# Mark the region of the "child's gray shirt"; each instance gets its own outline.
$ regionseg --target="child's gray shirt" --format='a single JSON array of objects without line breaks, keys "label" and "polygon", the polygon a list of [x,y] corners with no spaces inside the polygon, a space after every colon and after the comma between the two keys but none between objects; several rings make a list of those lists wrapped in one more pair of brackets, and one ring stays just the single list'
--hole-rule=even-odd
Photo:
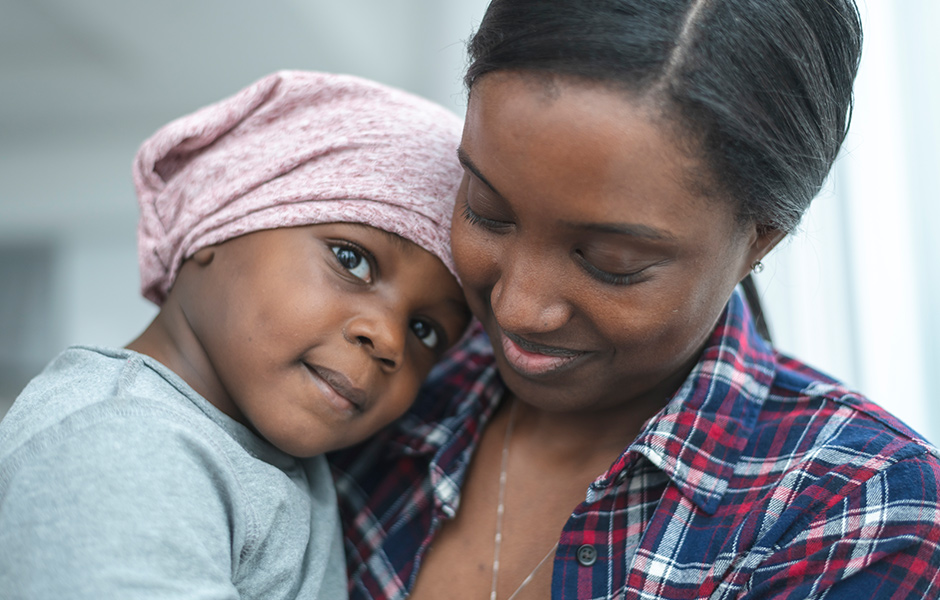
[{"label": "child's gray shirt", "polygon": [[62,353],[24,390],[0,425],[0,594],[5,598],[181,598],[346,599],[346,575],[334,487],[324,458],[298,459],[285,454],[215,408],[167,368],[150,358],[128,350],[73,347]]}]

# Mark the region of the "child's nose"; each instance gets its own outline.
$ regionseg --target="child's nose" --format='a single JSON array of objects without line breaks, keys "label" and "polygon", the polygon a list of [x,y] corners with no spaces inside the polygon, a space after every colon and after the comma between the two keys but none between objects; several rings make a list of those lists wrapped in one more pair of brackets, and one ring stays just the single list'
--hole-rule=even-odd
[{"label": "child's nose", "polygon": [[390,311],[377,311],[371,315],[358,315],[349,321],[343,331],[344,337],[348,342],[363,347],[372,357],[378,361],[386,372],[395,372],[402,366],[407,328],[396,326],[396,321]]}]

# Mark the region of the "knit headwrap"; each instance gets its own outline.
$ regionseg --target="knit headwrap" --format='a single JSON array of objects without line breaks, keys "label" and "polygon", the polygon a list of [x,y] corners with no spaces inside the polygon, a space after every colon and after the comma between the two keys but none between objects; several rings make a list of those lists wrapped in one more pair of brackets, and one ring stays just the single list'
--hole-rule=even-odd
[{"label": "knit headwrap", "polygon": [[256,230],[339,222],[367,224],[402,236],[436,255],[454,273],[449,238],[451,214],[462,171],[456,157],[462,121],[441,106],[407,93],[356,77],[313,72],[281,71],[263,78],[233,96],[167,124],[141,145],[132,168],[139,204],[138,247],[142,295],[159,305],[164,301],[183,261],[200,249]]}]

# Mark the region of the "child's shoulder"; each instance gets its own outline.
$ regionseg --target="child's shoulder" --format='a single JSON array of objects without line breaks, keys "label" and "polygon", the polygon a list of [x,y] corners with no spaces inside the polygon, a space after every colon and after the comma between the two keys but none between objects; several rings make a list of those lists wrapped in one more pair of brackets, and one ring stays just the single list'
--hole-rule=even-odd
[{"label": "child's shoulder", "polygon": [[272,479],[274,486],[284,478],[277,473],[293,473],[302,465],[214,407],[168,368],[147,356],[125,349],[74,346],[61,353],[23,390],[0,425],[0,490],[17,473],[53,468],[64,477],[91,469],[120,472],[127,477],[150,473],[157,468],[181,468],[176,477],[227,479],[236,490],[249,480]]},{"label": "child's shoulder", "polygon": [[156,373],[142,356],[128,350],[74,345],[59,354],[22,391],[0,425],[0,461],[24,444],[39,437],[58,437],[100,425],[110,420],[123,419],[129,437],[136,421],[143,427],[155,411],[178,412],[184,404],[178,401],[179,393],[163,373]]},{"label": "child's shoulder", "polygon": [[[4,496],[6,509],[27,508],[13,499],[23,496],[16,491],[28,486],[35,502],[52,502],[63,492],[74,498],[88,494],[93,504],[104,502],[104,490],[119,496],[119,490],[141,497],[170,481],[196,490],[197,479],[212,480],[214,467],[224,463],[224,453],[206,450],[216,444],[205,428],[194,426],[198,419],[187,418],[182,403],[173,398],[172,387],[145,380],[153,376],[139,356],[125,350],[84,347],[72,347],[60,354],[23,391],[0,426],[0,496]],[[42,499],[43,494],[51,494],[51,498]]]},{"label": "child's shoulder", "polygon": [[[92,462],[96,468],[120,459],[128,470],[137,464],[143,472],[162,461],[176,460],[190,464],[190,471],[227,470],[238,480],[246,477],[255,470],[258,455],[273,464],[288,463],[290,459],[217,410],[166,367],[148,357],[126,349],[83,346],[73,346],[62,352],[24,389],[0,424],[0,486],[19,469],[55,462],[57,469],[87,470]],[[153,454],[142,454],[132,459],[148,443]],[[199,460],[189,460],[194,455],[202,456]]]},{"label": "child's shoulder", "polygon": [[[141,585],[178,585],[180,573],[191,575],[185,586],[214,596],[222,588],[252,596],[251,590],[270,589],[272,579],[295,590],[328,579],[341,590],[341,546],[334,539],[339,530],[335,514],[335,494],[323,457],[302,461],[287,456],[212,408],[163,367],[144,356],[122,350],[71,348],[58,357],[20,395],[0,429],[0,547],[17,547],[21,552],[0,558],[0,571],[11,575],[2,581],[12,589],[43,589],[43,597],[73,596],[67,593],[75,581],[82,581],[99,597],[123,597]],[[49,563],[58,565],[51,577],[39,569]]]}]

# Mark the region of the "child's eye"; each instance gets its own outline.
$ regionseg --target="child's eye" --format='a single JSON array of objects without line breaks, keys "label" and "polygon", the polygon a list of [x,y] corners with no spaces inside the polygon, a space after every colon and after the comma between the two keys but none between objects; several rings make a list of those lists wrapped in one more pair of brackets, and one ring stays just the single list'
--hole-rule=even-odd
[{"label": "child's eye", "polygon": [[411,329],[423,344],[432,349],[436,349],[440,343],[440,339],[436,330],[433,325],[426,321],[416,319],[411,322]]},{"label": "child's eye", "polygon": [[366,282],[371,282],[372,278],[371,266],[367,258],[359,251],[349,246],[339,245],[333,245],[330,248],[341,265],[354,276]]}]

